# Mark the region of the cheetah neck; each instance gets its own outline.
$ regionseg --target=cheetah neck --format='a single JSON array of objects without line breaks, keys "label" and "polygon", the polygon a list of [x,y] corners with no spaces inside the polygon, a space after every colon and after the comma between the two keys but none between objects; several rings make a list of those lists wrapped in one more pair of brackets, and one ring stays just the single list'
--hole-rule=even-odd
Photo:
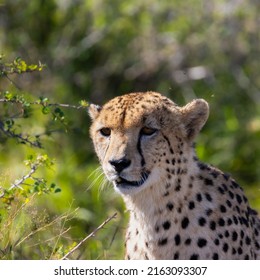
[{"label": "cheetah neck", "polygon": [[134,195],[128,196],[124,196],[126,206],[130,213],[130,222],[129,226],[138,224],[140,229],[141,227],[146,234],[153,233],[157,223],[164,217],[168,216],[170,212],[180,211],[185,203],[190,197],[194,196],[196,191],[193,187],[194,181],[198,174],[198,164],[195,157],[191,157],[190,159],[185,161],[185,164],[181,163],[175,165],[175,170],[179,173],[174,176],[166,176],[167,179],[161,179],[159,182],[148,187],[142,191]]}]

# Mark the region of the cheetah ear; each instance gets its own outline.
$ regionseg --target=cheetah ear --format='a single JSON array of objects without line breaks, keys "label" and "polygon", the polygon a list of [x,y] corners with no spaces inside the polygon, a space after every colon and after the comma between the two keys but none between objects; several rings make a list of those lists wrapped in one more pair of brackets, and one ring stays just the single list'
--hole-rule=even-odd
[{"label": "cheetah ear", "polygon": [[185,134],[187,138],[187,139],[192,141],[199,132],[206,122],[208,118],[209,112],[209,108],[208,104],[205,100],[201,99],[196,99],[181,108],[182,118],[182,123],[184,124]]},{"label": "cheetah ear", "polygon": [[102,108],[101,106],[93,104],[90,104],[89,108],[88,109],[89,116],[90,116],[92,120],[95,120],[99,115]]}]

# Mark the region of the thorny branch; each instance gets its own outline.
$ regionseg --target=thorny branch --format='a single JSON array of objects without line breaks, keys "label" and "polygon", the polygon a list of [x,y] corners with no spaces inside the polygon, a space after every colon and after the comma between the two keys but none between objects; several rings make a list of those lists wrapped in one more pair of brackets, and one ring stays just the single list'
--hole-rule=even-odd
[{"label": "thorny branch", "polygon": [[0,120],[0,131],[1,131],[8,137],[15,138],[19,140],[23,143],[25,143],[29,144],[34,147],[41,148],[42,148],[42,146],[40,142],[38,141],[33,141],[29,140],[29,137],[25,137],[20,134],[14,133],[13,131],[5,129],[3,124]]},{"label": "thorny branch", "polygon": [[114,213],[113,215],[108,218],[100,225],[91,233],[82,240],[66,254],[60,259],[63,260],[67,259],[69,255],[70,255],[74,252],[86,241],[90,238],[95,236],[96,233],[101,229],[108,223],[117,216],[117,213]]},{"label": "thorny branch", "polygon": [[29,178],[33,177],[32,176],[36,171],[39,165],[40,164],[33,164],[31,167],[31,169],[29,173],[25,175],[20,179],[15,181],[15,183],[11,185],[12,186],[8,189],[9,191],[13,189],[14,188],[19,187],[17,188],[24,189],[19,185],[23,184],[23,182]]},{"label": "thorny branch", "polygon": [[[87,109],[85,108],[89,106],[83,105],[75,105],[60,103],[48,103],[46,106],[55,107],[59,107],[75,109],[79,110],[80,109]],[[5,103],[22,104],[23,106],[23,102],[19,100],[10,100],[3,98],[1,100],[0,98],[0,103]],[[31,105],[41,105],[45,106],[44,104],[42,101],[36,101],[28,103]]]}]

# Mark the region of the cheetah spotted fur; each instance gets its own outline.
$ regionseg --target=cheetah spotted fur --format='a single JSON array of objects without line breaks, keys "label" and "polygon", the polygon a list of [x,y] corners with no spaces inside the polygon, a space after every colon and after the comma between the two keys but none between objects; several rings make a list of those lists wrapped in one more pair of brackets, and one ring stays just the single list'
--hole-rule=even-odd
[{"label": "cheetah spotted fur", "polygon": [[130,213],[130,220],[126,235],[126,259],[260,259],[260,221],[255,210],[251,209],[241,187],[228,175],[217,169],[198,160],[194,150],[194,139],[207,120],[209,111],[207,103],[201,99],[194,100],[183,107],[179,107],[169,99],[156,92],[147,92],[143,93],[132,93],[117,97],[111,100],[102,107],[91,104],[89,110],[92,121],[90,132],[96,152],[106,176],[113,184],[116,190],[121,194]]}]

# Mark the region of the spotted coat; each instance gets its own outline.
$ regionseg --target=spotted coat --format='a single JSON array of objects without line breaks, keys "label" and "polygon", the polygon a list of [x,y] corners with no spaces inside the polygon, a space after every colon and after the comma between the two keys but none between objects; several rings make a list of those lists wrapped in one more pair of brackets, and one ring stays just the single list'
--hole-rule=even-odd
[{"label": "spotted coat", "polygon": [[208,105],[204,100],[198,99],[194,100],[183,107],[179,107],[169,99],[156,92],[133,93],[114,98],[103,106],[91,105],[88,111],[93,121],[90,131],[95,149],[106,176],[113,184],[115,188],[122,196],[130,213],[130,220],[126,235],[126,259],[260,259],[260,221],[255,211],[251,209],[242,189],[230,176],[215,168],[199,161],[194,150],[194,139],[207,120],[209,111]]}]

